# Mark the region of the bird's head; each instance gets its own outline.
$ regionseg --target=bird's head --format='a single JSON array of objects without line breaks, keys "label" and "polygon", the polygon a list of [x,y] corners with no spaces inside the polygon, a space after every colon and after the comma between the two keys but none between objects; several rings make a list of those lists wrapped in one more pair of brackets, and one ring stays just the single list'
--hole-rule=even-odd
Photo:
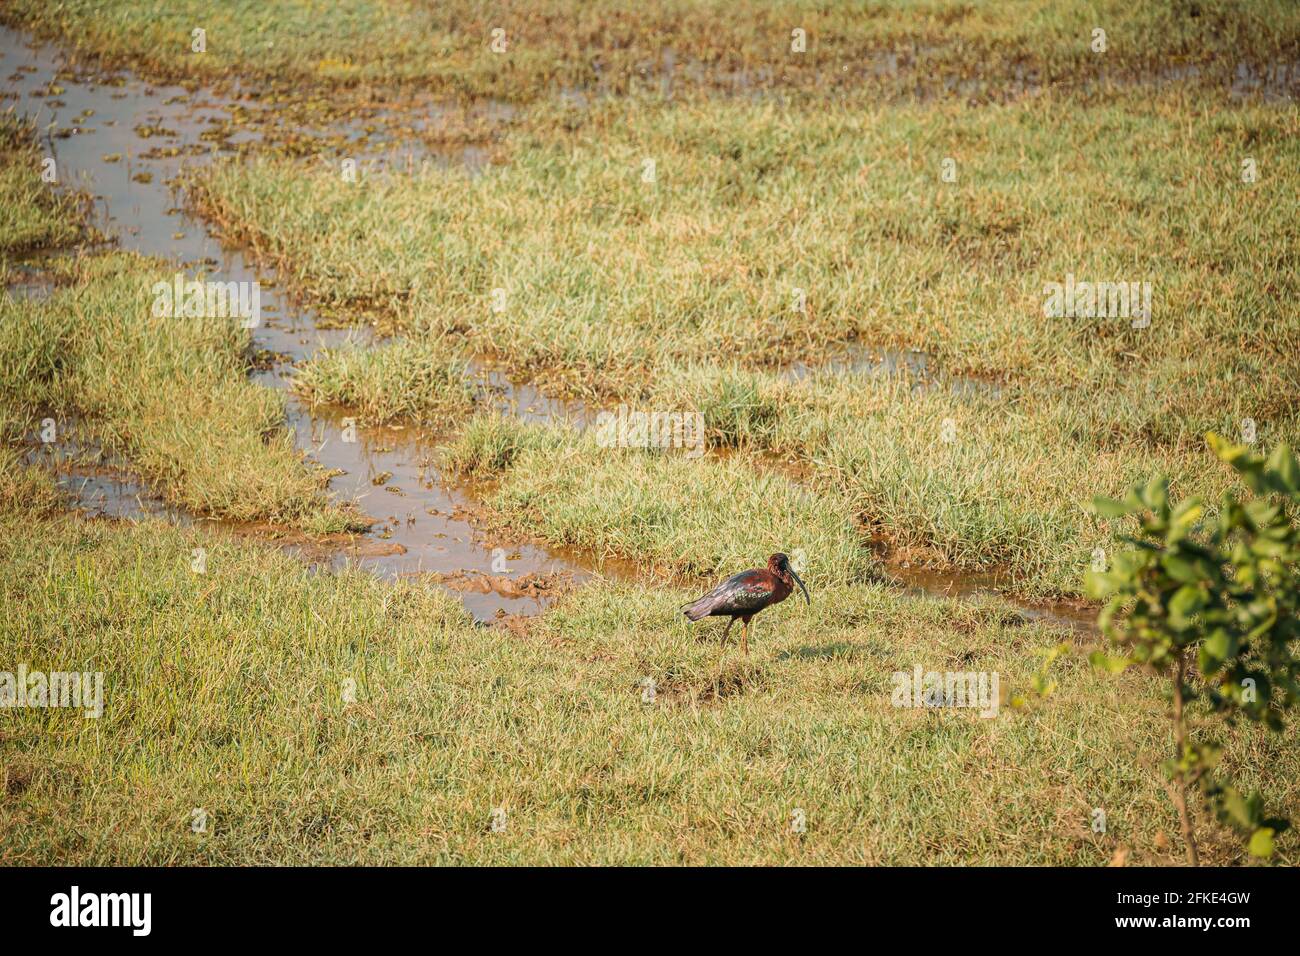
[{"label": "bird's head", "polygon": [[768,563],[768,569],[779,577],[788,582],[792,582],[798,585],[805,595],[806,602],[810,605],[811,601],[807,588],[794,570],[787,555],[783,553],[777,553],[770,556]]}]

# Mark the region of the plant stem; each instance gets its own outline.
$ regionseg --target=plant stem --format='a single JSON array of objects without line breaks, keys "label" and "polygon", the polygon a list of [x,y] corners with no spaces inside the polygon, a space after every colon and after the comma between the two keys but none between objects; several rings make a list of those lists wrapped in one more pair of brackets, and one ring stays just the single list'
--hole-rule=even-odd
[{"label": "plant stem", "polygon": [[[1181,650],[1178,655],[1173,696],[1173,716],[1176,751],[1176,768],[1183,762],[1186,746],[1186,730],[1183,706],[1183,687],[1186,669],[1186,650]],[[1175,776],[1175,802],[1179,812],[1182,835],[1185,843],[1188,863],[1193,867],[1198,866],[1198,854],[1187,799],[1187,779],[1185,770],[1178,769]]]}]

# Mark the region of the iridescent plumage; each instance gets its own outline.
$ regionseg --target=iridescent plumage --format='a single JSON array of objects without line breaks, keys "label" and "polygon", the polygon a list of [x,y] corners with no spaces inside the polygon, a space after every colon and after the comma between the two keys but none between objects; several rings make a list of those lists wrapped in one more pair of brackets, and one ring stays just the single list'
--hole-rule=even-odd
[{"label": "iridescent plumage", "polygon": [[706,594],[681,609],[692,623],[708,616],[729,616],[731,619],[723,633],[724,650],[728,633],[738,618],[742,621],[742,648],[747,656],[747,638],[751,619],[763,609],[786,599],[797,583],[810,605],[810,598],[805,585],[791,566],[787,555],[778,552],[770,557],[766,568],[743,571],[722,582]]}]

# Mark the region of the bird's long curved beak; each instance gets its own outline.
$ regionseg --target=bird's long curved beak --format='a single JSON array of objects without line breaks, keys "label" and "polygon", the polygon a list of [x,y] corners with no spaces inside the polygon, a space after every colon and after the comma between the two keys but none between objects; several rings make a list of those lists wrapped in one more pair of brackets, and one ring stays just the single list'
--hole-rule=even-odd
[{"label": "bird's long curved beak", "polygon": [[811,605],[811,600],[807,589],[803,582],[791,566],[790,571],[791,576],[803,592],[805,596],[807,604]]}]

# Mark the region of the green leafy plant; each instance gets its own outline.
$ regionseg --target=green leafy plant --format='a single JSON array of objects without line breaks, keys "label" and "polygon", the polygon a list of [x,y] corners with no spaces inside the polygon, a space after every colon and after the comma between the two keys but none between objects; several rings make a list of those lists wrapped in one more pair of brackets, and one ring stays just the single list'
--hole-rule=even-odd
[{"label": "green leafy plant", "polygon": [[1116,555],[1109,570],[1088,572],[1084,582],[1092,596],[1109,599],[1098,620],[1117,653],[1095,652],[1092,664],[1116,673],[1138,664],[1171,679],[1174,758],[1164,765],[1172,783],[1189,864],[1199,862],[1188,795],[1198,790],[1217,819],[1243,833],[1252,856],[1270,857],[1275,835],[1288,827],[1288,820],[1265,816],[1263,797],[1256,791],[1247,796],[1216,772],[1223,750],[1217,743],[1189,739],[1188,707],[1196,700],[1231,726],[1241,718],[1282,732],[1287,709],[1300,697],[1297,607],[1300,602],[1300,531],[1295,518],[1300,499],[1300,467],[1287,445],[1279,445],[1267,459],[1211,433],[1206,440],[1216,456],[1236,470],[1251,494],[1241,498],[1228,491],[1212,516],[1199,499],[1171,503],[1167,480],[1161,476],[1131,490],[1122,501],[1097,496],[1089,509],[1104,519],[1138,518],[1138,534],[1122,538],[1134,547]]}]

